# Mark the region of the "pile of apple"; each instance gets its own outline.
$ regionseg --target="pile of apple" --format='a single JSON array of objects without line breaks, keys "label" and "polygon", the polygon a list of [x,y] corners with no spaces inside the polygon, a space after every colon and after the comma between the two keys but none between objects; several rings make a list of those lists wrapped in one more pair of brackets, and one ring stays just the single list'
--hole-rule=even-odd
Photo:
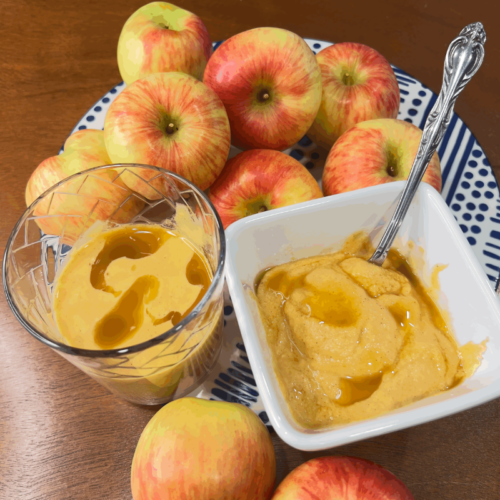
[{"label": "pile of apple", "polygon": [[[372,48],[357,43],[341,43],[328,47],[315,56],[302,38],[291,32],[276,28],[258,28],[238,34],[225,41],[214,53],[206,27],[198,16],[168,3],[154,2],[140,8],[125,23],[118,44],[118,67],[127,87],[110,106],[105,119],[104,131],[78,131],[65,143],[69,153],[43,161],[32,174],[25,192],[28,206],[48,188],[70,175],[94,166],[115,163],[132,163],[153,165],[181,175],[208,193],[225,227],[243,217],[271,209],[360,188],[407,178],[418,148],[421,132],[417,127],[397,119],[400,97],[396,78],[387,60]],[[317,145],[330,150],[323,173],[322,191],[309,171],[295,159],[281,152],[299,141],[306,133]],[[442,178],[436,153],[424,179],[440,191]],[[243,152],[228,160],[231,143]],[[87,208],[71,206],[71,214],[86,213]]]},{"label": "pile of apple", "polygon": [[[407,178],[420,141],[420,129],[396,118],[399,107],[399,88],[390,64],[375,50],[360,44],[342,43],[326,48],[316,56],[299,35],[278,28],[257,28],[228,38],[212,55],[212,45],[205,25],[197,16],[168,3],[156,2],[143,6],[125,22],[118,44],[118,66],[127,86],[108,109],[103,130],[80,130],[67,139],[63,154],[44,160],[33,173],[25,190],[28,205],[49,188],[73,174],[101,165],[124,163],[153,165],[180,174],[203,190],[209,190],[209,196],[226,226],[241,218],[267,210],[359,188]],[[279,500],[348,499],[413,500],[411,493],[397,478],[383,468],[368,461],[346,457],[325,457],[312,460],[292,471],[274,493],[277,462],[268,429],[250,409],[238,404],[185,398],[168,404],[153,417],[139,439],[132,466],[132,491],[135,500]],[[307,134],[316,144],[330,150],[323,173],[322,189],[304,166],[283,152]],[[83,196],[50,199],[51,209],[75,215],[89,213]],[[441,182],[439,160],[435,154],[424,180],[440,190]],[[37,220],[44,232],[59,235],[64,217]],[[110,201],[127,193],[110,185],[109,192],[99,192],[99,196]],[[124,222],[141,208],[133,203],[122,211]],[[231,143],[243,151],[228,160]],[[92,216],[105,219],[110,215],[100,208]],[[128,189],[139,190],[131,178],[126,179]],[[116,173],[109,171],[95,174],[116,178]],[[40,213],[49,208],[40,205]]]}]

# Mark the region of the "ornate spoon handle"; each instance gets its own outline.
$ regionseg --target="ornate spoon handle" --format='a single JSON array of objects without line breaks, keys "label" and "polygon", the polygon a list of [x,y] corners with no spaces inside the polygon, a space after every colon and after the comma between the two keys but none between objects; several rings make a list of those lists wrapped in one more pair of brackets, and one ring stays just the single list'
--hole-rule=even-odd
[{"label": "ornate spoon handle", "polygon": [[451,120],[454,104],[459,94],[477,71],[481,65],[484,57],[484,44],[486,40],[486,35],[481,23],[474,23],[465,27],[457,38],[452,41],[446,54],[442,89],[426,121],[418,151],[404,189],[400,197],[395,211],[385,231],[377,248],[369,261],[378,265],[382,265],[402,223],[429,163],[439,144]]}]

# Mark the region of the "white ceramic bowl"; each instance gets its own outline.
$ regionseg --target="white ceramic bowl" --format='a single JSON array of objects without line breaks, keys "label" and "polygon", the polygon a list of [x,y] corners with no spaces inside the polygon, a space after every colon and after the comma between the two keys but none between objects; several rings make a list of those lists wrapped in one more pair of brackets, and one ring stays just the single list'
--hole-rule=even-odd
[{"label": "white ceramic bowl", "polygon": [[272,366],[272,359],[257,306],[252,294],[256,276],[263,269],[297,259],[316,255],[321,252],[338,250],[347,236],[362,228],[369,232],[389,208],[403,187],[403,181],[346,193],[267,212],[233,223],[226,232],[227,244],[227,279],[236,314],[255,378],[271,423],[280,437],[291,446],[308,451],[326,449],[420,424],[470,408],[500,396],[500,303],[491,288],[486,277],[455,219],[438,192],[425,183],[421,185],[394,244],[412,261],[422,262],[422,248],[425,263],[414,270],[428,287],[433,266],[447,263],[447,268],[439,274],[441,290],[438,305],[450,313],[454,333],[460,346],[470,341],[477,343],[489,338],[481,366],[472,377],[453,389],[375,418],[322,430],[311,430],[303,428],[294,421],[283,397]]}]

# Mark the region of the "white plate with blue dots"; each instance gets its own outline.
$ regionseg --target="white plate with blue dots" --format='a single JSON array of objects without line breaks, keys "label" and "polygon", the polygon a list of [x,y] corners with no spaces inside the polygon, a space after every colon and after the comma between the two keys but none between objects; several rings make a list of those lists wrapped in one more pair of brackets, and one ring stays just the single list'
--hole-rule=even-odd
[{"label": "white plate with blue dots", "polygon": [[[460,118],[454,113],[445,135],[438,149],[442,170],[442,196],[452,211],[490,281],[492,288],[497,289],[500,275],[500,190],[486,155],[472,133]],[[224,296],[224,340],[221,354],[216,366],[204,383],[190,396],[241,403],[253,409],[268,426],[269,421],[262,404],[246,353],[229,295],[225,289]],[[393,66],[399,85],[401,97],[398,118],[414,124],[422,129],[428,114],[436,101],[437,95],[417,80],[400,69]],[[315,145],[308,137],[304,137],[295,145],[284,151],[299,161],[320,181],[327,153]],[[125,87],[123,81],[108,92],[88,111],[71,132],[87,128],[103,129],[105,116],[109,106]],[[333,43],[311,39],[305,39],[310,48],[316,53]],[[232,147],[230,157],[239,151]],[[215,49],[223,42],[215,42]]]}]

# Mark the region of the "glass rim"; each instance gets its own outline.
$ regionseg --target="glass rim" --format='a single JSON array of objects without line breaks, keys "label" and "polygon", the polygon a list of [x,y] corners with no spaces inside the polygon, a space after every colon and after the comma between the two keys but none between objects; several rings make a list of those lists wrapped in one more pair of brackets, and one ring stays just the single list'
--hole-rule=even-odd
[{"label": "glass rim", "polygon": [[[224,275],[226,245],[224,229],[220,217],[215,208],[205,193],[191,182],[178,174],[159,167],[144,164],[132,163],[119,163],[94,167],[74,174],[62,180],[44,192],[25,210],[16,223],[7,240],[2,267],[3,286],[8,305],[20,323],[31,335],[44,344],[56,350],[69,355],[91,358],[112,358],[140,352],[159,344],[173,336],[180,331],[197,316],[212,296]],[[7,259],[14,238],[18,233],[21,225],[39,202],[60,186],[69,181],[92,172],[119,167],[136,167],[150,169],[172,177],[184,183],[205,201],[214,214],[218,232],[220,253],[213,279],[206,293],[194,309],[180,322],[165,332],[142,343],[127,347],[101,350],[76,348],[50,339],[31,325],[23,315],[15,303],[7,283]]]}]

